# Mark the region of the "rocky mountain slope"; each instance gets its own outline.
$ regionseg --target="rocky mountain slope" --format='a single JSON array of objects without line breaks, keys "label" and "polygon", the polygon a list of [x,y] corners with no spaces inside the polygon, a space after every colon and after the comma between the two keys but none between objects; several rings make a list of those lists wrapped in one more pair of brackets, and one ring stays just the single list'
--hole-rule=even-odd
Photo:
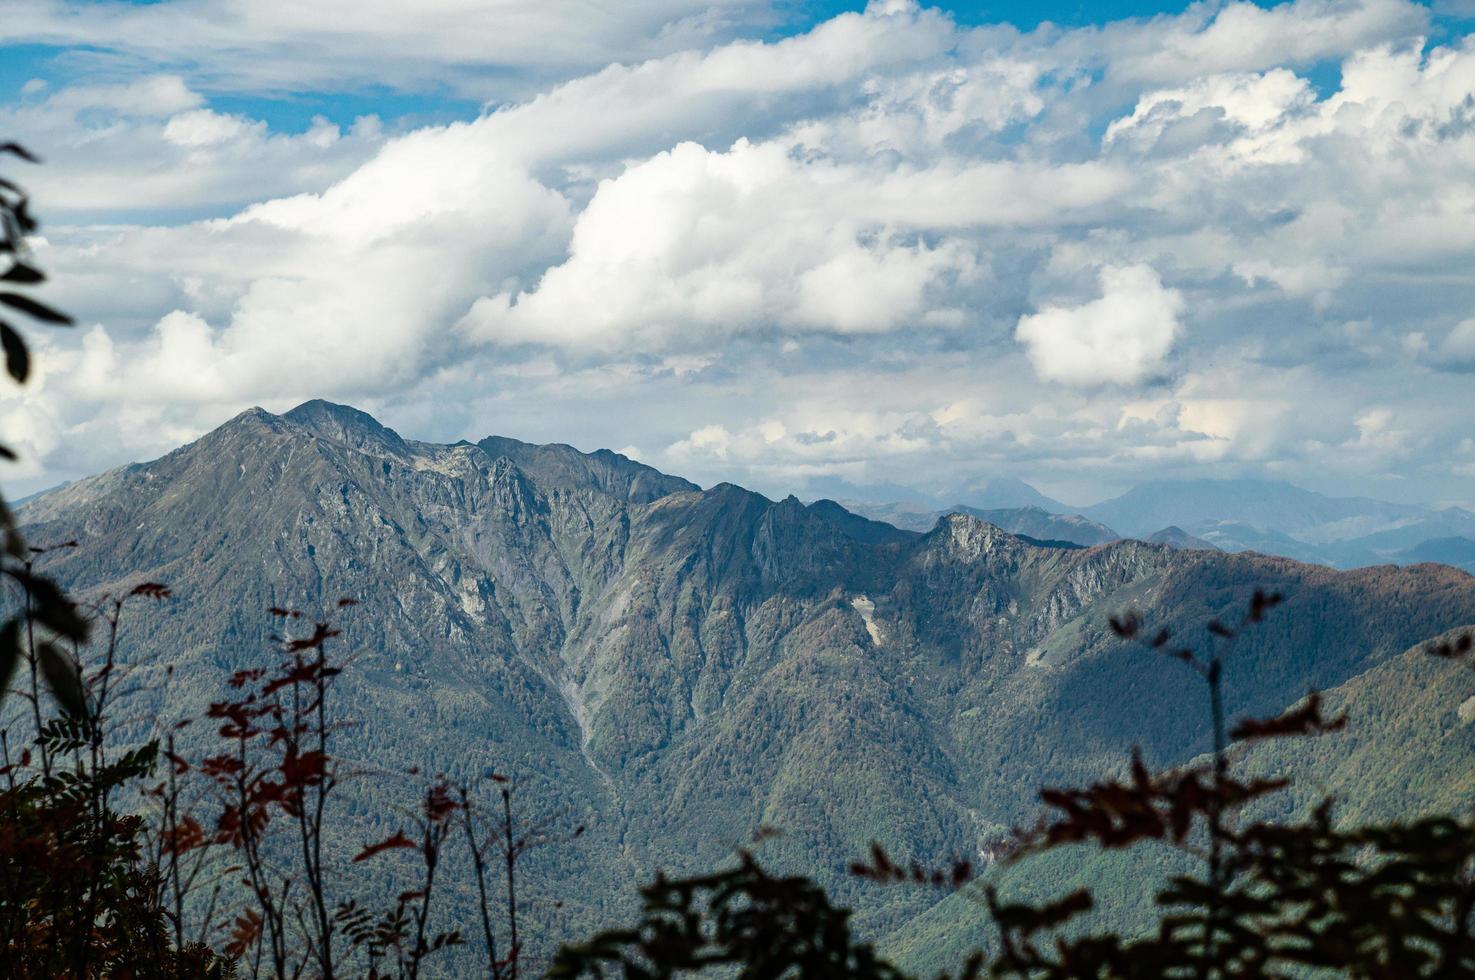
[{"label": "rocky mountain slope", "polygon": [[932,530],[940,520],[952,513],[975,517],[1011,533],[1041,541],[1060,542],[1088,547],[1116,540],[1122,537],[1110,528],[1077,514],[1057,513],[1036,505],[984,509],[961,504],[942,509],[918,509],[896,504],[884,505],[853,503],[848,505],[855,513],[905,529],[923,533]]},{"label": "rocky mountain slope", "polygon": [[[1192,676],[1114,639],[1106,617],[1132,604],[1191,638],[1205,618],[1238,609],[1256,587],[1282,591],[1288,600],[1272,621],[1247,639],[1230,667],[1235,712],[1274,713],[1312,688],[1330,688],[1378,668],[1428,636],[1475,621],[1475,577],[1438,564],[1339,572],[1286,560],[1119,540],[1089,548],[1032,542],[971,515],[948,514],[923,534],[868,520],[829,502],[773,501],[727,483],[705,490],[605,450],[592,454],[498,438],[446,446],[408,441],[352,408],[313,401],[281,416],[254,409],[171,455],[77,482],[28,502],[20,513],[34,542],[79,538],[81,547],[49,556],[49,570],[86,595],[119,590],[147,578],[171,584],[176,600],[124,636],[123,655],[141,686],[140,722],[200,711],[233,670],[270,657],[268,606],[327,609],[339,595],[360,600],[341,622],[357,658],[344,680],[351,756],[375,774],[418,766],[465,776],[491,767],[519,774],[530,810],[592,817],[585,840],[539,859],[529,893],[543,898],[543,943],[605,922],[634,900],[633,884],[656,868],[710,867],[764,824],[784,831],[764,848],[770,860],[812,873],[858,909],[861,926],[900,936],[937,896],[866,887],[845,877],[844,866],[876,838],[901,857],[934,861],[980,850],[1004,828],[1030,817],[1039,785],[1081,782],[1122,763],[1134,742],[1157,764],[1187,760],[1208,744]],[[372,840],[395,779],[376,775],[350,787],[352,818]]]}]

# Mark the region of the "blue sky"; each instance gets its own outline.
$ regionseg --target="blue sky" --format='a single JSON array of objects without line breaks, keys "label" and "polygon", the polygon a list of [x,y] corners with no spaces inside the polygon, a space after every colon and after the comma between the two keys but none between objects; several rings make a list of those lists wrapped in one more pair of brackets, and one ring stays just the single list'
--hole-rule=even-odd
[{"label": "blue sky", "polygon": [[228,0],[170,0],[140,5],[14,0],[0,29],[0,128],[42,152],[48,164],[22,173],[49,222],[37,246],[80,330],[38,338],[42,374],[27,390],[0,392],[0,433],[24,452],[6,487],[18,492],[169,450],[254,403],[277,411],[314,396],[356,403],[413,437],[442,440],[497,434],[621,450],[707,484],[727,478],[775,494],[904,485],[949,499],[989,477],[1018,476],[1081,503],[1151,477],[1250,476],[1428,503],[1475,503],[1475,412],[1466,393],[1475,364],[1475,201],[1475,53],[1468,20],[1403,0],[1298,0],[1277,4],[840,4],[726,0],[649,0],[597,7],[487,0],[280,5]]},{"label": "blue sky", "polygon": [[[282,131],[306,130],[316,116],[322,116],[343,124],[370,113],[405,126],[434,124],[477,115],[483,103],[445,86],[431,83],[402,88],[385,85],[327,86],[269,93],[243,93],[226,86],[210,92],[214,106],[224,111],[246,113]],[[1138,2],[1134,0],[1088,3],[1055,1],[1032,3],[935,3],[961,25],[1009,24],[1028,32],[1047,22],[1064,27],[1093,26],[1129,18],[1144,18],[1181,12],[1186,5],[1180,2]],[[0,92],[13,93],[37,78],[56,86],[97,72],[88,62],[107,51],[84,45],[13,43],[2,46],[6,56],[0,60]],[[798,0],[777,6],[770,22],[751,32],[756,36],[775,38],[801,33],[841,13],[862,11],[865,3],[830,0]],[[1433,24],[1436,34],[1466,25],[1466,18],[1441,15]],[[142,7],[170,2],[166,0],[115,0],[120,4]],[[1320,83],[1334,83],[1333,62],[1322,66]],[[1257,6],[1268,7],[1275,4],[1257,0]]]}]

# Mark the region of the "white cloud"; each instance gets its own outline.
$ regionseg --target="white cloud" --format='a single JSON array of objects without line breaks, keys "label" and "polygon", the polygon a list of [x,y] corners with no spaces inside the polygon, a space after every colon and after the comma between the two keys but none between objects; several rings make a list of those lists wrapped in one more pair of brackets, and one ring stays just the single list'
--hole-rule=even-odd
[{"label": "white cloud", "polygon": [[1422,334],[1417,342],[1412,342],[1413,353],[1438,367],[1464,372],[1475,371],[1475,319],[1466,319],[1452,327],[1435,349],[1431,349]]},{"label": "white cloud", "polygon": [[1185,304],[1180,292],[1164,287],[1156,272],[1148,265],[1103,268],[1099,273],[1100,297],[1077,306],[1046,306],[1040,312],[1021,317],[1015,335],[1027,348],[1032,364],[1042,378],[1067,384],[1086,385],[1105,383],[1133,384],[1140,381],[1161,367],[1180,329],[1179,319]]},{"label": "white cloud", "polygon": [[412,4],[365,0],[316,0],[312,3],[262,3],[251,0],[169,0],[143,5],[112,0],[96,3],[73,0],[12,0],[0,25],[0,42],[84,47],[107,53],[103,63],[114,66],[142,62],[190,73],[213,88],[278,92],[386,85],[437,90],[449,83],[482,98],[506,98],[533,83],[601,67],[613,61],[637,60],[730,36],[737,30],[766,26],[775,20],[762,0],[631,0],[618,4],[526,3],[521,0],[420,0]]},{"label": "white cloud", "polygon": [[930,300],[929,291],[946,277],[970,272],[973,264],[967,249],[954,245],[933,248],[871,221],[863,208],[854,208],[860,176],[798,162],[780,145],[740,142],[724,153],[686,142],[603,182],[574,227],[569,260],[545,273],[534,290],[479,301],[465,322],[468,330],[496,341],[549,343],[586,348],[688,344],[730,332],[787,329],[869,333],[916,325],[928,317],[957,315]]},{"label": "white cloud", "polygon": [[42,214],[54,222],[80,214],[104,213],[113,219],[172,210],[226,211],[265,197],[324,188],[366,161],[385,139],[377,118],[362,118],[346,131],[320,118],[305,133],[272,133],[264,123],[239,114],[216,112],[178,76],[160,74],[120,84],[48,87],[9,105],[0,105],[0,131],[42,154],[47,165],[17,174],[34,194]]},{"label": "white cloud", "polygon": [[1160,19],[1114,31],[1108,28],[1099,46],[1107,56],[1107,75],[1124,82],[1161,84],[1229,71],[1258,71],[1280,65],[1306,66],[1393,38],[1419,35],[1428,25],[1428,9],[1407,0],[1294,0],[1267,8],[1244,0],[1222,4],[1194,4],[1177,18]]}]

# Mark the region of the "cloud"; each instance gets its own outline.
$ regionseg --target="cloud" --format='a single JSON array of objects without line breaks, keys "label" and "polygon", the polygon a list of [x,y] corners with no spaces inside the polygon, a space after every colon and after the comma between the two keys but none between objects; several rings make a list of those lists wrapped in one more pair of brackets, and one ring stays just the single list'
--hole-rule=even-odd
[{"label": "cloud", "polygon": [[1390,37],[1413,37],[1427,29],[1428,13],[1423,6],[1403,0],[1296,0],[1267,8],[1242,0],[1217,6],[1208,4],[1191,6],[1183,15],[1163,23],[1150,23],[1139,30],[1119,32],[1117,45],[1109,30],[1104,47],[1112,54],[1107,74],[1121,80],[1157,85],[1227,71],[1258,71],[1281,65],[1305,66],[1379,43]]},{"label": "cloud", "polygon": [[1437,369],[1459,373],[1475,372],[1475,319],[1465,319],[1453,326],[1436,345],[1431,345],[1423,333],[1410,334],[1406,342],[1407,349],[1416,358]]},{"label": "cloud", "polygon": [[264,123],[240,114],[217,112],[178,75],[150,75],[119,84],[48,86],[0,108],[0,131],[41,153],[47,165],[20,173],[45,216],[54,221],[104,215],[112,222],[155,216],[160,212],[226,212],[266,197],[323,189],[364,163],[386,139],[378,120],[367,116],[346,129],[317,118],[304,133],[272,133]]},{"label": "cloud", "polygon": [[1048,306],[1019,320],[1015,336],[1026,347],[1035,370],[1045,379],[1073,385],[1091,385],[1104,383],[1135,384],[1161,368],[1180,330],[1180,318],[1185,306],[1181,292],[1164,287],[1156,272],[1148,265],[1103,268],[1099,273],[1100,297],[1077,306]]},{"label": "cloud", "polygon": [[739,142],[724,153],[685,142],[602,183],[574,226],[569,260],[547,271],[533,290],[479,300],[463,324],[471,333],[499,342],[543,343],[583,348],[688,345],[732,332],[784,330],[874,333],[932,320],[955,320],[962,314],[939,303],[932,293],[943,281],[971,273],[974,263],[966,248],[953,244],[931,248],[908,233],[876,224],[855,202],[862,177],[795,160],[782,145]]},{"label": "cloud", "polygon": [[596,69],[615,61],[641,60],[774,24],[776,18],[761,0],[631,0],[618,4],[525,3],[520,0],[422,0],[413,4],[366,0],[320,0],[304,4],[274,4],[235,0],[170,0],[142,5],[115,0],[14,0],[0,26],[0,43],[82,47],[115,72],[137,63],[168,67],[214,89],[283,93],[306,89],[338,91],[372,86],[440,90],[448,84],[480,98],[503,98],[526,91],[529,85]]}]

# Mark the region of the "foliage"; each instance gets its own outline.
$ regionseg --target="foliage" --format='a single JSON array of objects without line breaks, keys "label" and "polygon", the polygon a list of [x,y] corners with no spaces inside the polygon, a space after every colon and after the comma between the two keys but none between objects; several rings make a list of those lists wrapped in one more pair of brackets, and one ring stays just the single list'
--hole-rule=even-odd
[{"label": "foliage", "polygon": [[[30,684],[26,697],[30,700],[37,729],[41,727],[38,678],[42,676],[72,718],[83,714],[76,663],[59,644],[84,642],[89,628],[72,603],[53,582],[34,573],[34,558],[52,549],[27,546],[8,507],[0,497],[0,537],[4,537],[0,555],[0,574],[17,585],[22,593],[22,612],[0,622],[0,701],[8,693],[13,674],[22,658],[29,664]],[[36,267],[26,239],[40,228],[21,186],[0,177],[0,262],[6,263],[0,274],[0,313],[11,315],[18,313],[50,325],[71,326],[70,317],[33,298],[26,290],[44,282],[47,277]],[[0,317],[0,344],[4,350],[7,373],[18,383],[25,383],[31,372],[31,357],[24,338],[11,323]],[[2,143],[0,157],[9,154],[34,164],[38,159],[16,143]],[[41,746],[41,766],[50,774],[49,746]],[[15,460],[15,452],[0,444],[0,459]],[[57,547],[70,547],[76,542],[67,542]]]},{"label": "foliage", "polygon": [[113,658],[125,603],[136,598],[167,598],[167,591],[146,583],[107,603],[100,615],[107,627],[107,653],[102,663],[89,671],[78,670],[75,699],[60,699],[64,713],[44,720],[30,745],[13,750],[8,732],[0,732],[4,756],[0,806],[0,975],[23,977],[122,975],[225,977],[231,973],[228,963],[199,941],[183,941],[164,904],[164,881],[157,863],[149,860],[148,833],[144,818],[118,807],[119,791],[145,781],[154,772],[159,748],[154,741],[118,753],[105,737],[117,668]]},{"label": "foliage", "polygon": [[823,890],[805,877],[777,877],[763,870],[746,850],[733,868],[706,875],[671,880],[663,875],[641,889],[645,912],[637,927],[600,933],[585,944],[563,948],[548,975],[555,978],[622,976],[636,980],[652,980],[728,966],[740,980],[760,980],[785,976],[808,978],[852,977],[858,980],[899,980],[903,975],[879,958],[870,945],[854,940],[848,923],[849,912],[832,906]]}]

